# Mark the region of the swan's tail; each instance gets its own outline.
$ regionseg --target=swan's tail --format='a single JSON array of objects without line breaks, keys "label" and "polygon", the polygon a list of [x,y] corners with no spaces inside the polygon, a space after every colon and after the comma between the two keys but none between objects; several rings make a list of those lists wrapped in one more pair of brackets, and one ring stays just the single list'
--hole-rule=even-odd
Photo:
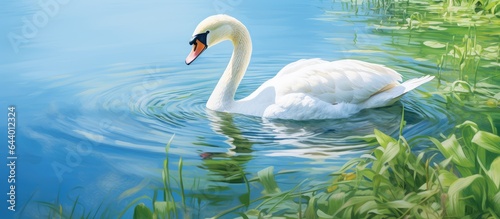
[{"label": "swan's tail", "polygon": [[408,80],[402,83],[400,86],[403,86],[405,89],[403,94],[408,92],[423,84],[428,82],[434,79],[434,76],[427,75],[422,77]]},{"label": "swan's tail", "polygon": [[430,81],[435,77],[428,75],[421,77],[408,80],[399,85],[392,88],[388,90],[377,94],[371,97],[366,101],[364,103],[363,108],[374,108],[387,106],[392,104],[397,101],[406,93],[416,88],[421,85]]}]

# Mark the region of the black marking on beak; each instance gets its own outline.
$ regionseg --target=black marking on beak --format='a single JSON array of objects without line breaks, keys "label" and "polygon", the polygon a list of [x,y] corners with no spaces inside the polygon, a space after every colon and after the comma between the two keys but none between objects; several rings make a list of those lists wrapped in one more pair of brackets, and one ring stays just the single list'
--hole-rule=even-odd
[{"label": "black marking on beak", "polygon": [[207,31],[204,33],[194,35],[192,39],[189,42],[190,46],[191,45],[195,44],[196,46],[196,41],[197,39],[207,47],[208,47],[207,42],[207,36],[209,32],[210,31]]}]

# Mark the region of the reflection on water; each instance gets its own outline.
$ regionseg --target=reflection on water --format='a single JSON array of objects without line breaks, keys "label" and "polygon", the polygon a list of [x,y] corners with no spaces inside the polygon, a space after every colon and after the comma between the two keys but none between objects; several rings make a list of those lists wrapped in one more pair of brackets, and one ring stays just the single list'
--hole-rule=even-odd
[{"label": "reflection on water", "polygon": [[[206,110],[207,116],[210,122],[210,128],[219,136],[223,136],[226,147],[225,151],[220,151],[220,145],[211,145],[206,142],[206,138],[200,138],[196,145],[212,146],[213,150],[209,148],[200,155],[204,160],[203,167],[211,171],[213,175],[220,176],[214,181],[242,182],[241,172],[252,172],[246,169],[247,164],[255,154],[273,159],[282,159],[272,157],[287,157],[306,158],[323,161],[343,157],[351,157],[356,156],[361,152],[367,152],[370,148],[369,142],[364,141],[363,136],[374,134],[373,129],[378,129],[386,133],[394,135],[399,131],[403,107],[400,103],[392,106],[378,109],[370,109],[364,110],[352,118],[325,120],[309,121],[273,120],[234,114],[224,113]],[[422,127],[412,133],[407,132],[415,128],[405,130],[405,136],[411,137],[425,132],[430,135],[433,131],[427,132],[430,127],[439,127],[438,123],[444,126],[451,125],[450,121],[444,123],[439,120],[434,120],[425,113],[425,109],[413,104],[408,104],[409,106],[405,113],[406,127]],[[432,116],[437,118],[446,117],[446,113]],[[232,178],[240,176],[237,180]]]},{"label": "reflection on water", "polygon": [[[367,149],[368,144],[353,136],[363,136],[372,134],[374,129],[378,128],[387,133],[395,133],[399,128],[402,108],[399,104],[385,109],[366,110],[358,114],[355,118],[334,120],[304,121],[271,120],[206,110],[211,129],[217,134],[226,138],[225,143],[229,146],[223,153],[216,149],[221,147],[214,144],[215,151],[204,151],[200,156],[204,159],[203,167],[211,171],[213,175],[219,176],[218,180],[229,182],[243,182],[242,172],[252,172],[245,169],[246,164],[252,159],[254,151],[253,147],[257,144],[265,147],[263,156],[276,157],[292,157],[316,159],[320,160],[336,158],[357,151]],[[207,145],[203,142],[198,142],[197,145]]]},{"label": "reflection on water", "polygon": [[203,159],[202,167],[210,171],[209,176],[217,176],[216,178],[212,178],[213,181],[233,183],[244,183],[243,174],[250,171],[245,168],[247,163],[253,158],[252,154],[253,150],[252,147],[255,143],[251,140],[243,135],[242,131],[234,123],[233,115],[226,113],[221,113],[207,110],[208,119],[210,120],[210,128],[216,133],[227,138],[224,142],[230,146],[227,150],[227,152],[210,152],[208,151],[204,152],[200,155]]}]

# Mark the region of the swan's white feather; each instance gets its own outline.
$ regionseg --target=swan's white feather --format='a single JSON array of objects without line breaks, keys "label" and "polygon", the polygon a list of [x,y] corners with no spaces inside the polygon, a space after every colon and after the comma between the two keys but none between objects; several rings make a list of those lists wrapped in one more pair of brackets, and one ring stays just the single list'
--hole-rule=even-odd
[{"label": "swan's white feather", "polygon": [[401,76],[393,70],[380,65],[354,60],[340,60],[331,62],[321,62],[317,64],[306,66],[284,75],[278,75],[274,78],[277,96],[282,96],[292,93],[306,93],[328,103],[334,104],[342,102],[355,103],[355,104],[363,102],[373,94],[390,84],[395,83],[401,80]]},{"label": "swan's white feather", "polygon": [[382,65],[374,64],[356,60],[342,60],[330,62],[319,59],[298,60],[286,66],[273,78],[266,82],[248,97],[236,102],[234,110],[240,113],[272,118],[304,120],[309,119],[342,118],[347,117],[365,108],[371,108],[387,106],[395,102],[405,93],[432,79],[432,76],[413,79],[400,85],[401,75],[395,71]]},{"label": "swan's white feather", "polygon": [[323,60],[319,58],[315,58],[311,59],[301,59],[297,61],[290,63],[281,69],[276,75],[276,77],[280,77],[287,74],[296,72],[297,71],[303,68],[314,65],[322,63],[328,63],[328,61]]},{"label": "swan's white feather", "polygon": [[331,62],[319,59],[304,59],[288,64],[273,78],[264,83],[246,98],[236,101],[234,99],[234,95],[250,61],[251,51],[251,41],[249,33],[244,25],[236,19],[226,15],[215,15],[207,18],[198,25],[193,35],[207,33],[207,45],[210,47],[224,40],[232,40],[234,47],[233,54],[227,67],[207,103],[207,108],[217,111],[237,113],[272,118],[303,120],[312,119],[341,118],[347,117],[365,108],[371,108],[387,106],[395,102],[405,93],[433,79],[433,75],[409,80],[401,84],[402,78],[400,74],[393,70],[382,65],[355,60],[341,60]]}]

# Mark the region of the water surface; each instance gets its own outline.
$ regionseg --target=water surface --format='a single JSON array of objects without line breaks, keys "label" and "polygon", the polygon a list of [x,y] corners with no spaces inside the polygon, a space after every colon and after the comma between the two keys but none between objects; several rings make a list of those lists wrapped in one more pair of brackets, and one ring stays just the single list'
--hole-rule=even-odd
[{"label": "water surface", "polygon": [[[377,31],[372,22],[384,18],[378,13],[355,14],[342,3],[315,1],[292,2],[288,1],[191,1],[181,4],[171,1],[136,2],[132,1],[71,1],[61,6],[34,35],[17,48],[4,37],[0,42],[2,46],[0,64],[2,72],[1,108],[15,105],[18,113],[17,143],[18,163],[17,198],[19,211],[13,214],[2,207],[2,214],[26,218],[47,214],[47,210],[38,206],[38,201],[55,202],[59,198],[63,208],[71,208],[76,199],[82,204],[77,208],[90,211],[103,205],[116,215],[134,198],[144,195],[153,196],[153,190],[161,187],[161,170],[165,156],[165,145],[173,137],[168,154],[175,175],[177,161],[182,157],[185,184],[189,187],[196,181],[197,188],[190,189],[192,193],[199,193],[214,200],[192,210],[196,217],[207,217],[238,202],[238,195],[242,193],[244,179],[239,174],[242,169],[250,179],[261,169],[274,165],[275,172],[288,172],[277,177],[278,182],[291,186],[307,178],[311,184],[327,181],[330,174],[347,161],[368,152],[374,146],[353,137],[371,134],[375,128],[396,136],[398,132],[403,109],[407,124],[402,133],[409,139],[423,135],[438,137],[440,133],[448,134],[456,124],[470,117],[470,115],[452,113],[440,99],[427,93],[436,90],[437,82],[433,81],[406,96],[392,107],[365,110],[347,119],[302,122],[264,119],[242,115],[213,112],[205,108],[205,103],[230,58],[231,43],[224,43],[208,50],[189,67],[183,62],[191,47],[188,42],[197,23],[211,14],[226,13],[238,18],[249,28],[253,41],[254,51],[250,67],[237,92],[237,99],[246,96],[287,64],[302,58],[322,58],[328,60],[352,58],[383,64],[395,69],[406,79],[437,73],[432,61],[415,59],[414,54],[406,51],[408,36],[395,34],[389,37]],[[35,1],[7,1],[2,3],[0,35],[7,36],[11,33],[22,34],[24,21],[44,9]],[[118,198],[123,192],[138,185],[145,185],[132,196]],[[2,179],[2,188],[8,188]],[[260,194],[256,188],[253,197]]]}]

